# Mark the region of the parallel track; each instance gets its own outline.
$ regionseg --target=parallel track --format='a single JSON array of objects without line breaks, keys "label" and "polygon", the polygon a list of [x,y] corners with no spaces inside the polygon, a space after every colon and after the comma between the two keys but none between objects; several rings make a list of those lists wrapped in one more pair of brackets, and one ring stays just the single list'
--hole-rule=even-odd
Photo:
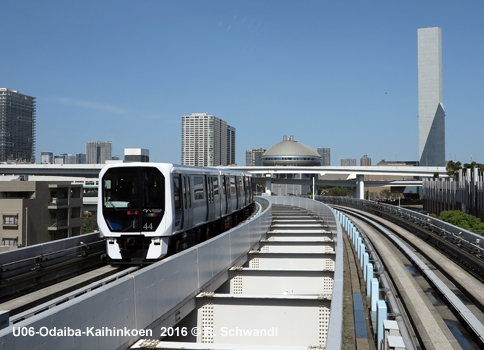
[{"label": "parallel track", "polygon": [[[339,210],[347,212],[355,222],[359,222],[361,226],[368,225],[381,232],[392,241],[405,256],[399,259],[406,259],[413,264],[415,269],[424,275],[430,285],[435,290],[434,295],[439,295],[447,307],[456,315],[455,319],[462,323],[461,331],[464,335],[467,329],[473,340],[465,339],[459,341],[475,345],[466,345],[471,349],[478,349],[484,345],[484,328],[482,324],[484,317],[482,312],[484,301],[482,294],[484,290],[482,283],[474,280],[469,283],[470,276],[462,272],[454,273],[454,267],[450,267],[451,263],[447,264],[442,271],[442,276],[433,272],[440,267],[437,261],[432,260],[435,253],[431,252],[433,248],[410,233],[404,234],[402,229],[373,215],[350,208],[338,208]],[[462,295],[456,296],[452,283],[445,281],[444,275],[452,276],[452,282],[460,289],[462,294],[468,294],[472,296],[472,302],[476,306],[469,306],[470,301],[461,301]],[[443,306],[438,306],[439,312],[448,320],[450,312],[446,312]],[[413,247],[411,248],[400,239],[397,235],[405,236],[404,240],[410,241]],[[405,292],[396,290],[395,295],[403,296]],[[412,310],[413,305],[403,305],[406,310]],[[431,288],[421,281],[419,281],[423,288]],[[394,286],[402,285],[399,281],[395,281]],[[418,322],[413,321],[414,326],[419,327]],[[384,270],[390,270],[388,265]],[[429,294],[428,289],[424,293]],[[410,317],[414,317],[409,311]],[[415,253],[414,249],[420,251]],[[391,278],[396,279],[396,275]],[[406,298],[402,297],[402,302]],[[426,339],[421,339],[424,343]]]}]

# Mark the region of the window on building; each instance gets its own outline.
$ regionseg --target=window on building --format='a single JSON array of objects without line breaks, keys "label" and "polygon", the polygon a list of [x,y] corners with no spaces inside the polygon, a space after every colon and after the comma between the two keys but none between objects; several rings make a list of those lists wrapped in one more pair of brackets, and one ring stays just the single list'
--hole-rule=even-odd
[{"label": "window on building", "polygon": [[16,214],[14,215],[3,215],[3,225],[18,225],[18,215]]},{"label": "window on building", "polygon": [[18,238],[3,238],[2,241],[3,245],[6,246],[18,246]]}]

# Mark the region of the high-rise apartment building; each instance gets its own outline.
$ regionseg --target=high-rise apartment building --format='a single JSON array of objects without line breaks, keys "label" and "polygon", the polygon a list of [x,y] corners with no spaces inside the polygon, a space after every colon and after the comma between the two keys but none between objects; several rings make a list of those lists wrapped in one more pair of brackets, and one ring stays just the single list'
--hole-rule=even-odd
[{"label": "high-rise apartment building", "polygon": [[361,158],[360,159],[360,166],[371,166],[371,158],[370,158],[366,155],[365,155]]},{"label": "high-rise apartment building", "polygon": [[235,129],[227,124],[227,122],[216,117],[205,113],[194,113],[182,117],[182,164],[186,165],[203,166],[224,166],[235,163]]},{"label": "high-rise apartment building", "polygon": [[441,28],[438,27],[418,29],[418,90],[419,112],[419,161],[421,166],[445,166],[445,114],[442,102],[442,57],[441,34]]},{"label": "high-rise apartment building", "polygon": [[246,166],[262,166],[262,156],[266,150],[267,149],[259,148],[255,148],[250,150],[246,150]]},{"label": "high-rise apartment building", "polygon": [[232,165],[236,163],[235,158],[235,144],[236,138],[235,136],[236,132],[235,128],[230,126],[231,125],[227,125],[227,165]]},{"label": "high-rise apartment building", "polygon": [[112,141],[99,141],[95,142],[86,142],[86,160],[87,164],[104,164],[108,160],[112,160]]},{"label": "high-rise apartment building", "polygon": [[329,166],[331,165],[330,152],[331,151],[330,148],[318,148],[317,151],[321,156],[322,160],[322,166]]},{"label": "high-rise apartment building", "polygon": [[0,162],[18,162],[35,163],[35,130],[36,118],[35,97],[28,96],[7,88],[0,88]]}]

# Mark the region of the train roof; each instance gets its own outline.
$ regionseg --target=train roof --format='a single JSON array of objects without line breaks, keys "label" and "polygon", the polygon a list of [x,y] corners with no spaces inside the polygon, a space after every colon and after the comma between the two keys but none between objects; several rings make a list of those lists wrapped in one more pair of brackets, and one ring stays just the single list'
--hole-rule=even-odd
[{"label": "train roof", "polygon": [[193,173],[212,174],[229,175],[233,175],[240,176],[248,173],[242,171],[224,168],[216,167],[205,167],[185,165],[179,165],[171,163],[165,163],[143,162],[128,162],[124,163],[109,163],[103,168],[104,172],[107,168],[120,167],[154,167],[166,170],[175,173],[188,172]]}]

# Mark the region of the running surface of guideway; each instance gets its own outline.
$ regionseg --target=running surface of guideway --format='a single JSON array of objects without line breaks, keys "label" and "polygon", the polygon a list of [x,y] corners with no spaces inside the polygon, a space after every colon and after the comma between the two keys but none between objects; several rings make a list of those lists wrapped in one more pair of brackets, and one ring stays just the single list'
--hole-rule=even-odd
[{"label": "running surface of guideway", "polygon": [[[201,312],[218,314],[210,327],[219,322],[220,327],[229,327],[225,331],[237,332],[238,315],[242,315],[246,323],[242,327],[252,332],[265,330],[267,336],[276,332],[286,337],[291,331],[277,324],[285,313],[299,308],[306,315],[291,317],[294,327],[300,327],[303,320],[312,319],[310,327],[300,328],[301,333],[307,335],[307,328],[313,331],[311,340],[305,339],[292,348],[307,348],[308,344],[314,344],[318,349],[325,340],[327,349],[337,349],[341,348],[342,320],[342,267],[342,255],[338,253],[342,248],[341,229],[334,211],[322,203],[302,198],[289,198],[290,205],[307,209],[315,216],[320,227],[305,226],[307,238],[299,232],[297,239],[275,227],[271,230],[273,204],[284,204],[284,197],[268,199],[257,197],[259,213],[231,230],[200,244],[82,295],[0,330],[0,348],[15,350],[26,349],[125,349],[133,345],[139,338],[146,337],[157,339],[165,332],[176,329],[180,322],[188,322],[187,316]],[[299,244],[301,249],[306,249],[311,240],[312,248],[324,245],[324,251],[302,252],[283,252],[290,244]],[[226,304],[230,301],[234,303],[235,313],[228,311],[217,312],[218,304]],[[255,311],[267,302],[274,303],[266,306],[270,311],[258,316]],[[202,343],[203,348],[222,346],[226,348],[229,344]],[[257,290],[259,283],[274,289],[263,292]],[[317,283],[300,282],[301,276],[297,275],[302,269],[302,277]],[[283,258],[284,254],[294,255],[293,263]],[[303,267],[304,259],[314,265]],[[276,306],[280,307],[276,313],[272,311]],[[259,275],[269,273],[264,278]],[[206,325],[197,326],[199,330]],[[332,282],[333,288],[329,291]]]},{"label": "running surface of guideway", "polygon": [[[328,345],[328,333],[330,323],[341,324],[342,312],[339,295],[342,286],[338,277],[342,267],[336,253],[338,230],[334,231],[318,216],[304,209],[292,206],[272,205],[272,224],[265,237],[260,241],[259,248],[248,253],[248,259],[244,266],[231,268],[229,272],[229,281],[214,293],[202,293],[197,296],[197,308],[192,323],[182,323],[166,330],[175,336],[162,341],[154,340],[140,340],[131,349],[157,348],[170,349],[236,349],[243,348],[258,349],[266,347],[296,349],[310,349],[341,348],[341,332],[331,338],[331,345]],[[183,341],[182,331],[199,330],[195,342]],[[332,290],[336,283],[336,293]]]}]

